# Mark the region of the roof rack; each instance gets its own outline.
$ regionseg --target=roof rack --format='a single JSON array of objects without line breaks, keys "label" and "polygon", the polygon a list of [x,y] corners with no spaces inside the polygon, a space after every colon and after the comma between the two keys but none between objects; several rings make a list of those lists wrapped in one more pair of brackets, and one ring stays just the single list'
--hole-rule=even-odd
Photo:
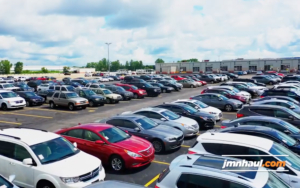
[{"label": "roof rack", "polygon": [[13,128],[21,129],[25,129],[38,130],[45,132],[49,132],[46,130],[40,129],[27,127],[15,127]]},{"label": "roof rack", "polygon": [[0,136],[4,136],[16,139],[21,140],[19,137],[12,136],[3,134],[0,134]]}]

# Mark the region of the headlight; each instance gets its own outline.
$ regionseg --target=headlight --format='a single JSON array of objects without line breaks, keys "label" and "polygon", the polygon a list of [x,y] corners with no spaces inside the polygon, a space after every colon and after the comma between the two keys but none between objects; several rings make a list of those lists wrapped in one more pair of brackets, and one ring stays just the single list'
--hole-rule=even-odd
[{"label": "headlight", "polygon": [[195,130],[194,129],[191,125],[184,124],[180,124],[183,126],[187,129],[191,130]]},{"label": "headlight", "polygon": [[63,182],[67,184],[70,183],[76,183],[80,181],[79,177],[74,177],[70,178],[69,176],[69,178],[61,177],[60,178]]},{"label": "headlight", "polygon": [[126,150],[124,150],[129,156],[134,157],[142,157],[142,156],[136,153]]},{"label": "headlight", "polygon": [[138,92],[141,94],[143,94],[143,92],[141,91]]},{"label": "headlight", "polygon": [[170,142],[172,142],[176,141],[176,138],[174,137],[166,137],[165,139]]},{"label": "headlight", "polygon": [[95,98],[96,102],[97,101],[101,100],[99,98]]},{"label": "headlight", "polygon": [[201,119],[206,120],[209,118],[200,116]]},{"label": "headlight", "polygon": [[158,91],[156,90],[158,89],[154,89],[154,92]]}]

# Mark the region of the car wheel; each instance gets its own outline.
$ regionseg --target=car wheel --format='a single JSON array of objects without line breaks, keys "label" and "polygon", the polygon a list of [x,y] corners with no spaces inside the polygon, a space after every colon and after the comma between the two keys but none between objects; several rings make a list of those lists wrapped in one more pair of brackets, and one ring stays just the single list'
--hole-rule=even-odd
[{"label": "car wheel", "polygon": [[68,106],[69,110],[73,111],[75,109],[74,104],[70,103]]},{"label": "car wheel", "polygon": [[55,103],[51,101],[49,104],[50,106],[50,108],[54,109],[56,107]]},{"label": "car wheel", "polygon": [[94,105],[93,101],[89,101],[89,106],[91,107],[95,106]]},{"label": "car wheel", "polygon": [[211,84],[214,84],[214,81],[211,81]]},{"label": "car wheel", "polygon": [[194,85],[189,86],[192,88],[194,88]]},{"label": "car wheel", "polygon": [[138,97],[138,95],[136,94],[134,94],[134,99],[137,99]]},{"label": "car wheel", "polygon": [[8,109],[6,104],[2,104],[1,108],[2,108],[3,111],[7,111],[7,109]]},{"label": "car wheel", "polygon": [[116,171],[120,172],[121,171],[124,169],[124,165],[125,165],[123,160],[120,156],[116,155],[113,155],[110,159],[110,164],[113,170]]},{"label": "car wheel", "polygon": [[269,82],[269,85],[273,85],[273,82]]},{"label": "car wheel", "polygon": [[28,101],[26,101],[26,107],[29,107],[30,106],[30,102]]},{"label": "car wheel", "polygon": [[233,110],[233,109],[232,105],[228,104],[226,105],[225,106],[225,111],[229,112]]},{"label": "car wheel", "polygon": [[164,151],[164,146],[162,141],[155,139],[157,140],[152,141],[152,144],[154,148],[156,153],[159,153]]},{"label": "car wheel", "polygon": [[37,184],[37,188],[55,188],[55,186],[50,182],[46,181],[42,181]]}]

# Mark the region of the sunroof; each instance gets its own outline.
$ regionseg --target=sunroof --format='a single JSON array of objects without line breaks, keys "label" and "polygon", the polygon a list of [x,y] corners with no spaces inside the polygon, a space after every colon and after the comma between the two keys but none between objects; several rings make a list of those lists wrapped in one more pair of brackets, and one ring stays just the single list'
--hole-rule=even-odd
[{"label": "sunroof", "polygon": [[[223,168],[224,164],[224,160],[225,162],[226,158],[221,158],[209,156],[201,156],[192,164],[194,165],[201,166],[218,169],[220,170],[229,171],[233,173],[235,173],[239,175],[250,179],[254,179],[256,176],[258,168],[256,167],[227,167]],[[227,162],[234,161],[236,161],[233,159],[227,159]]]}]

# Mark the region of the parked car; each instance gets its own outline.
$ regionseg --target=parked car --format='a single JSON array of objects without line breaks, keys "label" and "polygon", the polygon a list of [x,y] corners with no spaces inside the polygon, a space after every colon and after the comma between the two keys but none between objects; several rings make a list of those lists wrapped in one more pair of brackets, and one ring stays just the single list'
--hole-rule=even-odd
[{"label": "parked car", "polygon": [[177,82],[172,80],[164,80],[157,82],[164,85],[164,86],[173,87],[175,91],[181,91],[182,87],[181,85],[177,84]]},{"label": "parked car", "polygon": [[151,85],[155,87],[159,87],[161,89],[162,93],[170,93],[175,89],[173,87],[167,86],[162,85],[164,84],[158,83],[150,83]]},{"label": "parked car", "polygon": [[87,83],[89,84],[85,85],[85,87],[90,89],[95,88],[105,88],[105,85],[100,83]]},{"label": "parked car", "polygon": [[76,82],[82,85],[85,85],[89,83],[90,82],[84,79],[72,79],[71,82]]},{"label": "parked car", "polygon": [[214,107],[208,105],[200,101],[191,99],[180,99],[173,102],[174,103],[179,103],[188,105],[196,109],[201,112],[205,112],[214,115],[216,120],[218,121],[218,120],[222,119],[223,116],[222,111]]},{"label": "parked car", "polygon": [[[252,100],[251,99],[251,94],[245,91],[241,91],[238,89],[232,86],[228,85],[222,85],[220,86],[210,86],[206,89],[221,89],[230,91],[235,93],[239,96],[247,98],[248,101]],[[202,90],[201,94],[206,93],[204,92],[206,91]]]},{"label": "parked car", "polygon": [[273,78],[269,77],[271,76],[265,75],[259,75],[257,76],[253,76],[252,79],[255,79],[257,82],[271,85],[277,84],[279,81],[277,79]]},{"label": "parked car", "polygon": [[205,133],[200,135],[197,139],[197,143],[188,151],[208,155],[212,154],[219,155],[241,155],[234,158],[236,158],[253,161],[287,161],[285,164],[284,170],[289,169],[286,171],[282,171],[276,167],[269,167],[269,169],[274,170],[279,177],[294,188],[299,187],[300,183],[299,181],[300,177],[300,159],[295,153],[291,151],[287,148],[279,144],[268,139],[254,136],[245,135],[229,133]]},{"label": "parked car", "polygon": [[270,100],[274,99],[281,100],[289,101],[300,107],[300,102],[299,102],[293,98],[285,96],[279,96],[273,95],[275,96],[265,96],[261,98],[251,100],[253,101],[251,102],[258,102],[266,100]]},{"label": "parked car", "polygon": [[251,97],[259,96],[262,95],[265,90],[269,90],[268,89],[267,87],[260,86],[256,86],[255,84],[248,82],[225,82],[227,83],[222,83],[221,86],[225,85],[232,86],[241,91],[243,91],[247,92],[251,94]]},{"label": "parked car", "polygon": [[53,97],[47,97],[47,101],[52,109],[56,108],[58,106],[64,106],[68,107],[68,109],[72,111],[79,107],[82,109],[86,109],[87,105],[89,105],[89,103],[87,99],[80,97],[79,97],[77,93],[69,91],[57,91],[51,96]]},{"label": "parked car", "polygon": [[263,72],[262,71],[258,71],[257,70],[256,75],[263,75]]},{"label": "parked car", "polygon": [[238,78],[240,77],[236,74],[232,73],[224,73],[232,79]]},{"label": "parked car", "polygon": [[224,110],[228,112],[240,109],[240,107],[241,109],[243,104],[241,101],[233,99],[230,99],[222,95],[218,94],[208,93],[210,94],[203,94],[195,96],[190,97],[190,99],[193,99],[198,100],[210,106],[216,107],[216,108]]},{"label": "parked car", "polygon": [[279,85],[274,85],[272,89],[291,89],[300,90],[300,85],[294,84],[277,84]]},{"label": "parked car", "polygon": [[44,102],[48,101],[47,100],[47,97],[52,97],[52,96],[55,91],[56,90],[46,90],[42,91],[38,91],[35,93],[39,96],[43,97],[44,98]]},{"label": "parked car", "polygon": [[216,121],[215,116],[206,112],[201,112],[194,108],[188,105],[180,103],[163,103],[165,104],[155,106],[155,108],[163,108],[171,111],[181,116],[182,116],[193,119],[194,120],[198,123],[199,127],[199,130],[204,129],[209,129],[214,127],[216,123]]},{"label": "parked car", "polygon": [[40,80],[35,80],[27,82],[27,85],[32,88],[34,88],[35,93],[37,91],[37,87],[42,84],[42,81]]},{"label": "parked car", "polygon": [[230,99],[235,99],[240,101],[245,104],[249,103],[249,99],[248,98],[243,96],[237,95],[238,94],[234,92],[229,90],[223,89],[208,89],[204,90],[204,93],[213,93],[222,95]]},{"label": "parked car", "polygon": [[118,102],[122,100],[122,96],[121,95],[112,93],[110,90],[102,88],[91,88],[91,90],[93,90],[97,95],[101,95],[105,97],[106,98],[106,102],[107,104],[120,103]]},{"label": "parked car", "polygon": [[210,75],[200,75],[200,78],[198,79],[205,81],[205,82],[213,84],[213,83],[217,83],[219,81],[215,80],[217,79]]},{"label": "parked car", "polygon": [[49,90],[49,87],[52,86],[53,86],[52,89],[54,90],[54,85],[49,83],[43,83],[37,86],[37,91],[42,91]]},{"label": "parked car", "polygon": [[105,177],[105,171],[100,160],[95,157],[83,152],[76,148],[76,144],[72,144],[66,139],[54,133],[43,130],[20,127],[4,129],[0,131],[0,146],[1,156],[0,161],[1,165],[0,172],[4,177],[8,178],[9,175],[14,174],[15,178],[14,183],[21,187],[37,187],[60,188],[83,187],[91,184],[96,181],[103,181]]},{"label": "parked car", "polygon": [[241,78],[234,78],[233,81],[236,82],[249,82],[253,83],[258,86],[261,86],[266,87],[266,84],[257,82],[255,79]]},{"label": "parked car", "polygon": [[18,87],[17,87],[10,83],[0,83],[0,90],[15,91],[20,91],[22,90]]},{"label": "parked car", "polygon": [[127,84],[117,83],[114,85],[119,86],[123,88],[127,91],[129,91],[133,93],[133,97],[134,99],[141,98],[145,98],[143,97],[147,96],[147,92],[145,90],[137,88],[136,86]]},{"label": "parked car", "polygon": [[133,85],[139,88],[140,89],[146,90],[148,96],[157,97],[159,94],[160,96],[161,90],[161,89],[157,87],[155,87],[150,84],[146,82],[142,82],[144,83],[131,83],[131,85]]},{"label": "parked car", "polygon": [[24,99],[25,99],[26,103],[26,105],[27,107],[35,105],[42,105],[44,103],[45,99],[43,97],[39,96],[35,93],[31,91],[17,91],[16,94],[17,94]]},{"label": "parked car", "polygon": [[108,84],[103,87],[107,89],[108,89],[113,92],[113,93],[118,94],[122,96],[122,100],[131,100],[133,97],[133,93],[129,91],[127,91],[122,87],[111,84],[108,85]]},{"label": "parked car", "polygon": [[187,79],[177,75],[172,75],[171,78],[175,79],[173,80],[178,80],[176,81]]},{"label": "parked car", "polygon": [[264,93],[259,97],[263,98],[266,97],[279,96],[283,96],[290,97],[298,101],[299,103],[300,101],[300,92],[299,90],[291,89],[268,89],[270,90],[265,90]]},{"label": "parked car", "polygon": [[252,102],[251,105],[275,105],[285,107],[289,109],[290,109],[296,113],[300,114],[300,107],[296,104],[295,104],[292,102],[284,100],[273,99],[269,99],[271,100],[268,100]]},{"label": "parked car", "polygon": [[141,75],[140,78],[146,81],[149,80],[153,79],[149,76],[147,75]]},{"label": "parked car", "polygon": [[159,124],[170,126],[177,129],[182,131],[184,135],[184,137],[191,137],[196,135],[199,131],[199,127],[198,122],[194,120],[183,116],[180,116],[173,112],[169,110],[161,108],[155,108],[150,107],[146,108],[143,108],[139,110],[133,112],[129,111],[121,113],[123,114],[136,114],[144,116],[149,118]]},{"label": "parked car", "polygon": [[[51,85],[50,84],[49,89],[52,89],[58,91],[75,91],[75,88],[73,86],[67,85]],[[78,87],[77,89],[79,89]]]},{"label": "parked car", "polygon": [[76,89],[75,91],[79,96],[80,97],[87,99],[90,107],[99,106],[99,105],[102,106],[106,103],[106,98],[104,96],[98,95],[93,91],[89,89]]},{"label": "parked car", "polygon": [[34,88],[29,87],[25,82],[17,82],[13,84],[15,85],[13,86],[19,87],[21,91],[34,91]]},{"label": "parked car", "polygon": [[120,78],[117,76],[108,76],[111,78],[115,81],[120,81]]},{"label": "parked car", "polygon": [[87,153],[99,158],[104,164],[108,164],[114,171],[121,171],[125,169],[133,168],[137,168],[149,164],[154,159],[154,155],[155,151],[151,143],[143,139],[133,135],[131,135],[112,125],[100,123],[91,123],[64,129],[61,129],[55,132],[62,136],[72,143],[76,142],[79,149]]},{"label": "parked car", "polygon": [[287,75],[283,77],[282,82],[291,81],[300,81],[300,75]]},{"label": "parked car", "polygon": [[153,146],[156,153],[158,153],[166,151],[173,150],[180,147],[183,142],[183,132],[179,130],[166,125],[158,124],[154,121],[146,117],[141,115],[131,114],[123,114],[104,119],[99,122],[110,124],[115,126],[132,135],[140,137],[145,139],[152,143]]},{"label": "parked car", "polygon": [[19,96],[15,92],[4,90],[0,90],[0,105],[1,109],[5,111],[9,109],[22,108],[24,108],[26,105],[25,99]]},{"label": "parked car", "polygon": [[237,112],[237,118],[245,117],[250,116],[266,116],[279,118],[292,124],[299,128],[300,126],[300,115],[296,113],[290,109],[281,106],[273,105],[245,105],[244,107]]}]

